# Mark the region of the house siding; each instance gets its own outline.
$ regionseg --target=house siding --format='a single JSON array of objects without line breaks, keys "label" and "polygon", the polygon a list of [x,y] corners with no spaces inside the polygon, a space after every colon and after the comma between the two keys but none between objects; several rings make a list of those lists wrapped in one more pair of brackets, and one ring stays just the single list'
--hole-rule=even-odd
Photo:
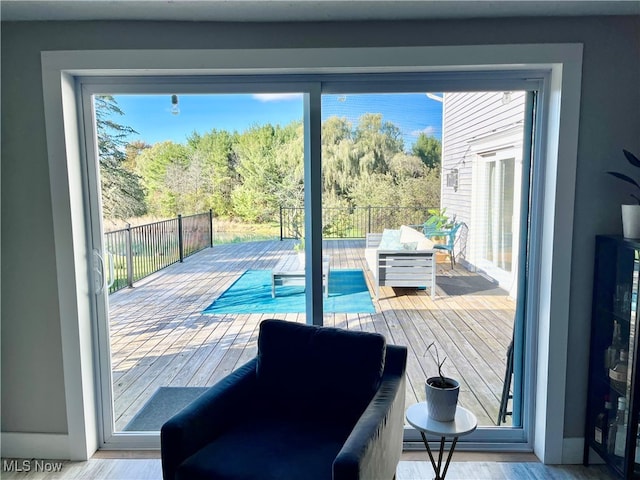
[{"label": "house siding", "polygon": [[[482,245],[479,220],[475,210],[484,208],[474,192],[474,165],[480,157],[482,139],[516,128],[515,141],[512,137],[505,145],[513,145],[518,153],[521,152],[523,124],[526,92],[510,92],[510,101],[503,101],[506,92],[456,92],[444,94],[443,117],[443,137],[441,207],[446,208],[447,214],[465,225],[458,239],[457,256],[468,269],[483,269],[479,262]],[[487,274],[495,279],[514,296],[517,295],[515,278],[516,268],[513,264],[510,274],[487,270]],[[447,186],[447,174],[451,173],[454,169],[458,170],[458,188]],[[514,261],[517,254],[516,247],[517,234],[514,227],[512,255]],[[515,205],[513,214],[516,220],[519,215],[519,211]],[[520,169],[516,167],[516,177]],[[518,200],[514,198],[516,206]]]}]

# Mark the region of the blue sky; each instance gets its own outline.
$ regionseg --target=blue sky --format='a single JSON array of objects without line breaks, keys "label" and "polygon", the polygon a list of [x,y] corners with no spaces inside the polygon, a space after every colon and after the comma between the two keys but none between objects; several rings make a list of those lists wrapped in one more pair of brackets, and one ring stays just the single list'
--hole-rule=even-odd
[{"label": "blue sky", "polygon": [[[284,125],[302,119],[303,109],[301,94],[225,94],[221,95],[178,95],[179,115],[172,115],[171,95],[114,95],[115,99],[125,115],[113,119],[119,123],[132,127],[139,133],[129,140],[143,140],[151,144],[167,140],[182,144],[193,131],[204,133],[213,129],[243,132],[248,127],[267,123]],[[365,113],[382,113],[384,120],[392,122],[401,129],[406,149],[410,149],[420,131],[441,139],[442,115],[442,103],[427,97],[424,93],[408,94],[323,95],[323,120],[332,115],[345,117],[356,126],[358,117]]]}]

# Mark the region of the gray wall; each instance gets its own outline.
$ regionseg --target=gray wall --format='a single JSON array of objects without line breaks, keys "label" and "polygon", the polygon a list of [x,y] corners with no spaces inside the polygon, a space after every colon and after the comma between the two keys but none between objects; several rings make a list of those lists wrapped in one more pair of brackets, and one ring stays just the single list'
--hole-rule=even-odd
[{"label": "gray wall", "polygon": [[461,45],[470,44],[576,42],[584,43],[584,65],[575,216],[572,282],[570,304],[570,334],[565,437],[582,436],[588,351],[594,234],[621,232],[619,205],[626,198],[619,184],[602,174],[604,170],[623,166],[622,147],[640,153],[640,18],[600,17],[559,19],[516,19],[426,22],[327,24],[220,24],[133,22],[90,22],[2,23],[2,221],[2,283],[4,287],[2,307],[2,431],[66,433],[65,403],[51,208],[45,138],[40,67],[40,50],[168,48],[222,48]]}]

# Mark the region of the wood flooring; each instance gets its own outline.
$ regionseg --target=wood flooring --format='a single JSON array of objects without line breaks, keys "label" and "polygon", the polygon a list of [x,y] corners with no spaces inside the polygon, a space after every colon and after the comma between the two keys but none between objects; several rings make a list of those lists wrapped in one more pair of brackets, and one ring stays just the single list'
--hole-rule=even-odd
[{"label": "wood flooring", "polygon": [[[524,462],[486,461],[458,462],[454,458],[445,477],[449,480],[606,480],[614,479],[603,465],[586,467],[575,465],[552,466],[544,465],[536,461]],[[162,480],[162,474],[160,459],[139,459],[131,458],[107,459],[93,458],[86,462],[63,462],[61,471],[57,473],[35,472],[16,472],[2,471],[1,476],[2,480],[150,480]],[[416,461],[400,461],[397,470],[397,480],[432,480],[433,472],[430,462]]]}]

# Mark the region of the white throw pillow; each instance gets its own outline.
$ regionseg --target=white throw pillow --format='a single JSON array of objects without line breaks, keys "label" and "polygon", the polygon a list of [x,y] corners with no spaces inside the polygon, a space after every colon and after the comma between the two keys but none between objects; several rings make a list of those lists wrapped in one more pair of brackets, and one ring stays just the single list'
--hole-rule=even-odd
[{"label": "white throw pillow", "polygon": [[434,244],[431,240],[427,238],[420,232],[408,226],[402,225],[400,228],[400,242],[404,244],[409,243],[417,242],[416,250],[429,250],[433,249]]}]

